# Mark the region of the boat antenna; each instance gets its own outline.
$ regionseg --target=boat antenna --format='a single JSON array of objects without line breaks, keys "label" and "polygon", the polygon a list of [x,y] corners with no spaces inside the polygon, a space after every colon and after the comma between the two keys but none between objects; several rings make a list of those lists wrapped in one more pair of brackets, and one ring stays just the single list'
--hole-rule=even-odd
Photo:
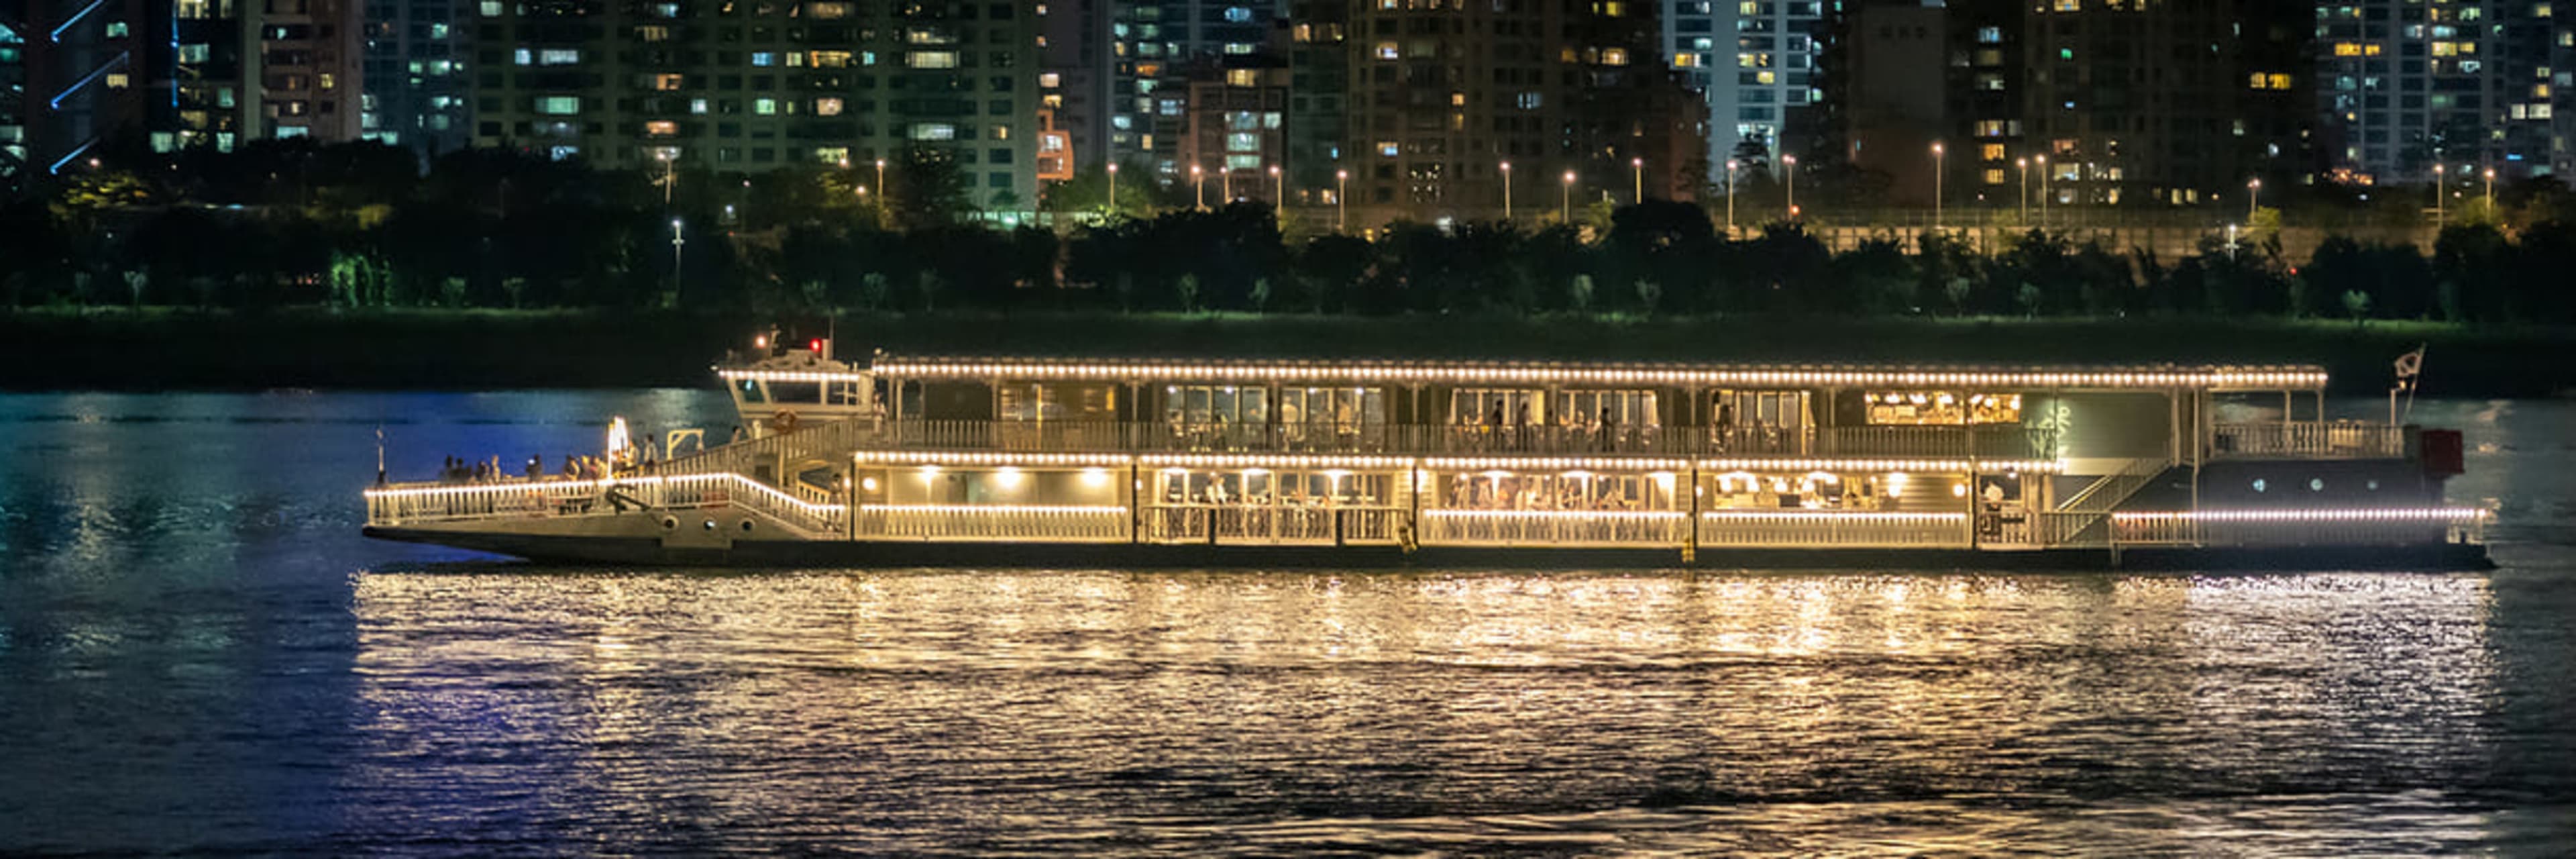
[{"label": "boat antenna", "polygon": [[381,486],[387,483],[385,432],[381,422],[375,429],[376,473],[376,484]]}]

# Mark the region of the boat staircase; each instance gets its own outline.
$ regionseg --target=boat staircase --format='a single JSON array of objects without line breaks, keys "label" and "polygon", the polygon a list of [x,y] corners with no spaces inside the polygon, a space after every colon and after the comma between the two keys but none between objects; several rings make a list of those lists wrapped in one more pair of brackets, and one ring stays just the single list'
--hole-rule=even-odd
[{"label": "boat staircase", "polygon": [[2062,548],[2107,548],[2111,546],[2111,516],[2121,506],[2172,468],[2172,461],[2159,457],[2130,459],[2121,469],[2103,475],[2037,518],[2038,528],[2031,541],[2037,547]]},{"label": "boat staircase", "polygon": [[655,475],[735,474],[780,489],[812,503],[835,503],[832,488],[809,485],[789,470],[799,465],[818,461],[845,462],[851,451],[876,437],[880,423],[870,417],[810,423],[788,432],[725,444],[661,462],[652,469]]}]

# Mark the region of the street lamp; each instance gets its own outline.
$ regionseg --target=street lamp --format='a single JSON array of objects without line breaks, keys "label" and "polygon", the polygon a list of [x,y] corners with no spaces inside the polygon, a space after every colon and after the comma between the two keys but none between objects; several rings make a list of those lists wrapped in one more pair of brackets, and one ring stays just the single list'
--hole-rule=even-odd
[{"label": "street lamp", "polygon": [[2435,191],[2437,215],[2437,229],[2444,225],[2446,218],[2446,202],[2447,190],[2445,182],[2446,165],[2437,164],[2432,167],[2436,178],[2435,185]]},{"label": "street lamp", "polygon": [[1346,232],[1347,201],[1346,186],[1348,175],[1348,170],[1336,170],[1336,194],[1335,198],[1337,207],[1336,232]]},{"label": "street lamp", "polygon": [[1937,141],[1931,144],[1930,150],[1935,162],[1935,193],[1934,197],[1935,207],[1934,229],[1937,233],[1942,229],[1945,152],[1943,144]]},{"label": "street lamp", "polygon": [[2019,178],[2019,193],[2018,197],[2019,209],[2018,216],[2020,220],[2026,224],[2029,216],[2029,195],[2028,180],[2030,163],[2027,157],[2016,159]]},{"label": "street lamp", "polygon": [[1119,165],[1114,162],[1106,165],[1108,188],[1108,196],[1104,209],[1104,219],[1114,216],[1116,204],[1116,187]]},{"label": "street lamp", "polygon": [[1512,217],[1512,184],[1511,163],[1507,160],[1499,163],[1502,180],[1504,221],[1508,223]]},{"label": "street lamp", "polygon": [[1632,158],[1633,193],[1633,204],[1642,204],[1642,158]]},{"label": "street lamp", "polygon": [[1232,170],[1231,165],[1221,162],[1219,173],[1221,184],[1221,203],[1232,206],[1236,199],[1231,190],[1231,178]]},{"label": "street lamp", "polygon": [[670,151],[665,149],[657,152],[656,157],[662,164],[664,168],[664,175],[662,183],[665,190],[665,204],[666,210],[670,208],[672,201],[672,193],[676,185],[675,162]]},{"label": "street lamp", "polygon": [[2249,213],[2246,223],[2250,229],[2255,221],[2255,216],[2259,209],[2259,195],[2262,184],[2259,178],[2249,180],[2248,184],[2249,194]]},{"label": "street lamp", "polygon": [[1560,220],[1564,223],[1570,224],[1570,195],[1571,189],[1576,179],[1575,171],[1569,170],[1562,175],[1561,204]]},{"label": "street lamp", "polygon": [[2047,165],[2048,160],[2046,155],[2041,155],[2036,157],[2035,161],[2041,175],[2040,210],[2040,221],[2047,222],[2051,191],[2051,178]]},{"label": "street lamp", "polygon": [[674,254],[673,285],[673,292],[677,292],[680,286],[684,240],[682,230],[682,223],[680,219],[674,218],[671,222],[672,235],[671,242]]},{"label": "street lamp", "polygon": [[1728,239],[1733,240],[1736,231],[1735,210],[1735,196],[1740,162],[1731,158],[1724,165],[1727,172],[1726,188],[1727,192],[1726,222]]},{"label": "street lamp", "polygon": [[1797,158],[1793,155],[1787,155],[1782,157],[1786,170],[1786,211],[1787,217],[1794,220],[1798,214],[1794,193]]},{"label": "street lamp", "polygon": [[1190,169],[1194,185],[1195,209],[1205,210],[1203,187],[1203,170],[1198,164],[1192,164]]},{"label": "street lamp", "polygon": [[1268,167],[1268,171],[1274,182],[1274,209],[1284,210],[1285,199],[1284,190],[1284,176],[1280,167],[1274,164]]},{"label": "street lamp", "polygon": [[885,179],[885,173],[887,162],[881,158],[874,161],[876,176],[876,186],[882,196],[883,190],[886,186]]},{"label": "street lamp", "polygon": [[2485,181],[2485,203],[2489,216],[2494,217],[2495,207],[2493,191],[2496,172],[2493,168],[2487,168],[2482,175]]}]

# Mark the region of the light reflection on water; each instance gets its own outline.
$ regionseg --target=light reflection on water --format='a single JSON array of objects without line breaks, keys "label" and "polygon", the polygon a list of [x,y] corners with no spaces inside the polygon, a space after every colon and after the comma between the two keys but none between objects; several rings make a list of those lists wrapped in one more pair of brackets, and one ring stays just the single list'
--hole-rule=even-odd
[{"label": "light reflection on water", "polygon": [[[436,758],[510,764],[423,769],[408,755],[364,754],[348,774],[350,791],[433,780],[453,804],[415,803],[397,825],[495,837],[636,838],[616,823],[645,808],[685,807],[734,838],[810,837],[879,850],[1085,845],[1211,851],[1304,848],[1823,849],[1874,842],[1901,849],[2085,848],[2109,833],[2134,846],[2200,850],[2244,845],[2240,830],[2258,827],[2285,849],[2460,846],[2499,837],[2491,818],[2440,786],[2475,788],[2494,752],[2489,590],[2484,576],[2332,575],[2281,577],[1564,576],[1411,574],[843,573],[743,576],[438,572],[362,573],[356,581],[361,748],[414,749],[424,732],[440,737]],[[496,822],[483,816],[489,791],[532,790],[546,811]]]},{"label": "light reflection on water", "polygon": [[387,426],[396,474],[422,474],[451,452],[583,450],[609,413],[655,428],[725,425],[719,394],[663,392],[502,394],[0,395],[0,850],[485,853],[800,851],[1266,854],[1294,851],[1490,853],[1739,852],[2559,853],[2576,833],[2576,455],[2576,405],[2425,402],[2417,417],[2468,431],[2472,474],[2452,484],[2452,499],[2499,509],[2495,573],[2216,576],[1663,573],[819,571],[750,575],[538,568],[356,538],[356,492],[373,475],[375,426]]}]

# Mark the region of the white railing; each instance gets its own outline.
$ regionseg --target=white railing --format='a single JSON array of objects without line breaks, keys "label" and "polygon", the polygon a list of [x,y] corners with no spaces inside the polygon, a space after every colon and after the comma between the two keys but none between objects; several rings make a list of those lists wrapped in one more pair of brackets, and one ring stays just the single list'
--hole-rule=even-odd
[{"label": "white railing", "polygon": [[1123,542],[1130,538],[1131,523],[1127,508],[1118,506],[958,505],[927,505],[919,506],[864,506],[859,515],[857,537],[918,540],[1025,540],[1065,542]]},{"label": "white railing", "polygon": [[2105,476],[2069,498],[2057,508],[2061,512],[2106,512],[2118,506],[2168,469],[2169,463],[2161,458],[2141,458],[2132,460],[2119,471]]},{"label": "white railing", "polygon": [[1684,542],[1688,513],[1647,511],[1511,511],[1433,510],[1423,512],[1419,542],[1424,545],[1538,545],[1583,546],[1631,545],[1678,546]]},{"label": "white railing", "polygon": [[466,485],[401,485],[369,490],[366,494],[369,525],[396,526],[433,522],[604,515],[635,508],[686,509],[739,505],[809,534],[839,531],[841,506],[808,501],[738,474],[718,473],[567,481],[520,481]]},{"label": "white railing", "polygon": [[1165,543],[1276,544],[1382,544],[1396,542],[1396,525],[1405,513],[1401,508],[1336,506],[1179,504],[1146,508],[1141,514],[1144,541]]},{"label": "white railing", "polygon": [[1984,425],[1868,426],[1825,427],[1818,430],[1815,451],[1817,455],[1852,456],[1963,457],[2014,459],[2053,459],[2056,455],[2056,435],[2050,431],[2009,424]]},{"label": "white railing", "polygon": [[790,466],[812,458],[844,459],[863,443],[881,438],[879,423],[870,417],[808,424],[792,432],[724,444],[658,463],[651,471],[658,475],[728,473],[749,474],[757,463],[783,461]]},{"label": "white railing", "polygon": [[2359,509],[2160,512],[2127,512],[2111,514],[2110,536],[2115,546],[2285,547],[2292,546],[2391,546],[2483,541],[2485,525],[2493,518],[2489,511],[2470,508],[2391,508]]},{"label": "white railing", "polygon": [[2335,422],[2312,422],[2221,424],[2214,426],[2211,443],[2213,458],[2250,457],[2330,458],[2401,458],[2405,452],[2405,428],[2372,422],[2339,421]]},{"label": "white railing", "polygon": [[1701,514],[1699,542],[1702,546],[1852,548],[1915,547],[1965,547],[1968,542],[1968,514],[1847,511],[1714,511]]}]

